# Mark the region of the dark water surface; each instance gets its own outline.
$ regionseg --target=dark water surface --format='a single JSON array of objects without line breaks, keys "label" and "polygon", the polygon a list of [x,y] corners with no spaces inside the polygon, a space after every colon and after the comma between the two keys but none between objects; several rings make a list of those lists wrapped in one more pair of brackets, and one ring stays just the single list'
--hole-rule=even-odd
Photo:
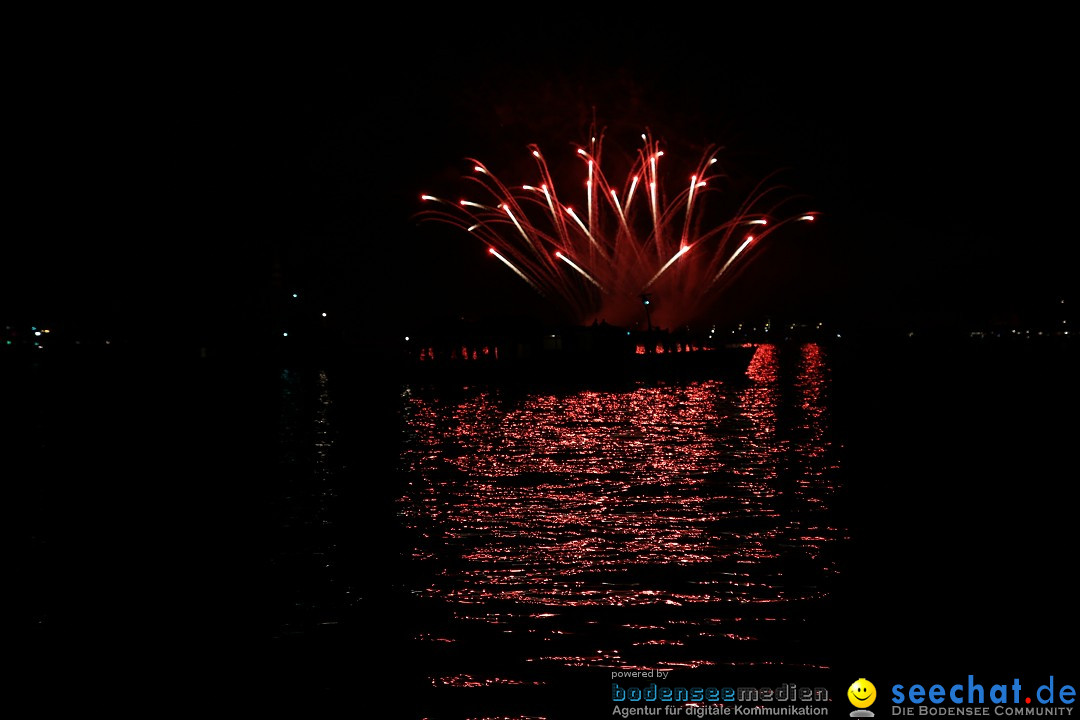
[{"label": "dark water surface", "polygon": [[980,670],[1006,677],[1075,667],[1075,379],[1072,346],[872,346],[787,343],[760,346],[745,376],[674,383],[631,383],[613,387],[417,384],[400,379],[390,367],[343,363],[203,362],[166,367],[121,359],[20,365],[5,376],[12,456],[28,461],[13,484],[26,577],[16,584],[31,642],[18,646],[29,686],[48,697],[192,701],[223,690],[243,702],[338,696],[366,717],[376,697],[389,698],[400,717],[600,717],[610,713],[611,670],[662,669],[686,684],[827,684],[839,695],[856,677],[960,676]]}]

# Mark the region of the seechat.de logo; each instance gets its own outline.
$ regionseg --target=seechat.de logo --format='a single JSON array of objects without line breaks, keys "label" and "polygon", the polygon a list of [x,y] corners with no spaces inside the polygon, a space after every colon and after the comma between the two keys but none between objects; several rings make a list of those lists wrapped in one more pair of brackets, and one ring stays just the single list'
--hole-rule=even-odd
[{"label": "seechat.de logo", "polygon": [[876,688],[871,682],[864,678],[860,678],[852,683],[847,692],[848,699],[856,709],[850,713],[850,717],[861,718],[874,717],[874,713],[866,708],[874,703],[876,696]]},{"label": "seechat.de logo", "polygon": [[996,716],[1071,716],[1077,690],[1073,685],[1064,683],[1050,674],[1046,683],[1037,686],[1033,693],[1030,684],[1024,687],[1019,678],[988,685],[978,681],[973,674],[968,674],[966,682],[903,685],[893,684],[891,715],[896,716],[988,716],[992,714]]}]

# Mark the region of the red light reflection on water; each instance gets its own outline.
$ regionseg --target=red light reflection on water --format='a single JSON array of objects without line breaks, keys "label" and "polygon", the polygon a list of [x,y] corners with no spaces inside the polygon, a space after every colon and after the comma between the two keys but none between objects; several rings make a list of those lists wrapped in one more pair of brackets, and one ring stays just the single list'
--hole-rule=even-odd
[{"label": "red light reflection on water", "polygon": [[[518,395],[485,389],[447,395],[410,389],[402,400],[408,440],[400,462],[409,484],[399,503],[401,516],[417,541],[412,555],[433,569],[431,584],[414,589],[418,594],[478,610],[474,617],[485,618],[495,603],[528,609],[510,625],[513,632],[555,632],[562,608],[613,607],[788,607],[825,598],[822,582],[836,570],[822,550],[845,536],[828,517],[835,466],[828,425],[827,362],[818,345],[797,347],[791,373],[784,374],[787,348],[761,345],[747,370],[747,382],[733,385],[718,381],[638,387],[629,391]],[[622,625],[629,646],[682,647],[686,636],[723,638],[743,644],[758,637],[758,630],[727,619],[722,626],[702,618],[672,634],[671,617],[660,611],[662,634]],[[622,666],[618,657],[607,654],[565,656],[564,663]],[[795,609],[780,614],[794,619]]]},{"label": "red light reflection on water", "polygon": [[479,678],[466,674],[453,675],[431,678],[432,686],[469,687],[488,687],[500,685],[518,686],[523,685],[543,685],[544,683],[537,681],[530,682],[498,677],[488,678]]}]

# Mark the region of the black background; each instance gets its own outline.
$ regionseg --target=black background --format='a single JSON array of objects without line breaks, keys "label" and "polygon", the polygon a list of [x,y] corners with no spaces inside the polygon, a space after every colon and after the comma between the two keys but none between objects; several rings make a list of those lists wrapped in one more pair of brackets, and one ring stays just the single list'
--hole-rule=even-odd
[{"label": "black background", "polygon": [[[955,16],[882,9],[875,17],[729,8],[595,11],[540,6],[519,12],[392,10],[311,24],[278,16],[26,18],[9,72],[10,233],[0,249],[0,319],[7,325],[42,324],[87,337],[111,336],[161,349],[167,368],[207,347],[249,358],[269,343],[284,294],[296,287],[330,310],[340,331],[374,343],[434,317],[536,308],[535,300],[471,247],[415,227],[419,193],[456,182],[465,157],[476,156],[512,174],[530,141],[558,151],[583,140],[594,113],[612,134],[632,137],[645,126],[677,147],[725,143],[748,169],[788,168],[824,214],[822,236],[812,247],[777,247],[741,287],[746,314],[822,319],[860,330],[963,330],[1002,320],[1039,318],[1049,304],[1072,295],[1071,187],[1076,164],[1066,22],[1053,16]],[[5,372],[9,450],[19,462],[16,503],[30,523],[26,618],[52,618],[19,653],[36,697],[202,701],[211,689],[271,701],[317,652],[278,655],[263,646],[258,563],[266,518],[247,503],[273,469],[267,371],[236,364],[214,374],[160,375],[160,366],[133,362],[64,370],[60,383]],[[848,466],[853,475],[881,479],[847,509],[860,542],[853,565],[865,570],[840,591],[834,641],[852,657],[850,680],[862,675],[861,652],[894,677],[913,667],[1061,670],[1062,649],[1075,635],[1068,589],[1071,505],[1067,475],[1075,386],[1068,368],[1025,356],[972,366],[956,355],[879,356],[869,347],[842,389],[854,451]],[[334,652],[308,668],[334,668],[342,689],[365,671],[395,683],[380,652]],[[388,448],[394,425],[377,423],[354,452]],[[376,646],[397,631],[375,628],[359,639]],[[369,407],[383,421],[392,400],[381,392]],[[1002,482],[1020,483],[1030,494],[1001,493]]]}]

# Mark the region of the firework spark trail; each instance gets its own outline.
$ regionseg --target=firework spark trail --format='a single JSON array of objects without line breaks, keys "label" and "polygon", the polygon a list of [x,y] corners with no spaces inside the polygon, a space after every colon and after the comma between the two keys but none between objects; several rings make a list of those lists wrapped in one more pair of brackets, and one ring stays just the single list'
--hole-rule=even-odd
[{"label": "firework spark trail", "polygon": [[722,194],[725,175],[715,170],[719,148],[709,147],[681,190],[668,200],[661,184],[660,161],[665,153],[647,133],[621,189],[611,183],[599,165],[603,136],[592,135],[588,148],[577,147],[575,155],[586,164],[584,217],[560,199],[551,171],[537,145],[528,146],[540,175],[538,183],[508,187],[476,159],[469,180],[476,183],[491,197],[487,202],[470,200],[451,202],[429,194],[420,198],[430,205],[417,216],[463,228],[486,244],[488,251],[542,296],[559,305],[574,323],[599,319],[625,327],[641,322],[641,294],[648,289],[657,317],[673,327],[690,322],[714,304],[768,238],[792,223],[814,221],[817,213],[803,212],[782,217],[781,211],[792,199],[766,177],[723,221],[711,218],[708,197]]},{"label": "firework spark trail", "polygon": [[533,281],[493,248],[489,248],[489,253],[494,256],[502,262],[526,282],[540,293],[543,294],[542,290],[536,286]]},{"label": "firework spark trail", "polygon": [[603,291],[603,287],[590,275],[584,270],[560,252],[558,251],[555,253],[557,258],[565,262],[602,291]]},{"label": "firework spark trail", "polygon": [[671,265],[690,249],[688,246],[682,248],[666,262],[644,286],[642,289],[648,289]]}]

